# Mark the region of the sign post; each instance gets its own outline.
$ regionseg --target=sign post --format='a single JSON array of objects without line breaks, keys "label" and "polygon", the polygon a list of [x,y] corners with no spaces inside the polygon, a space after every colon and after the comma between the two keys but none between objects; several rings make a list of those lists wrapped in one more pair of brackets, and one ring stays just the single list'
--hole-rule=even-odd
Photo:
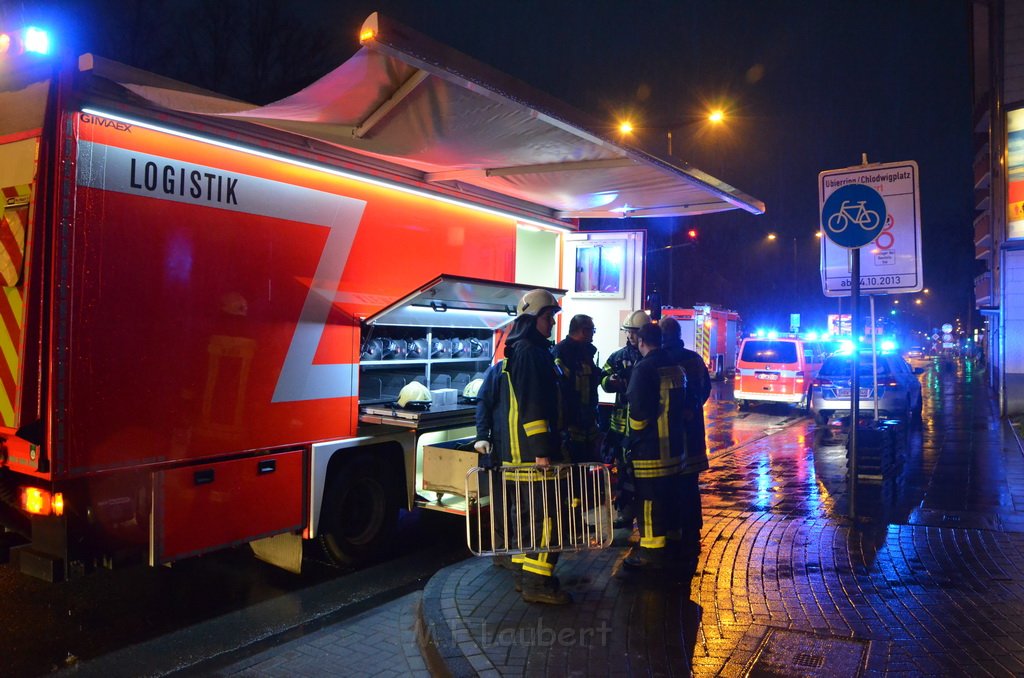
[{"label": "sign post", "polygon": [[[861,316],[859,300],[862,285],[872,292],[918,291],[922,288],[920,271],[919,202],[917,195],[917,168],[914,162],[868,166],[865,155],[862,166],[820,172],[819,177],[819,193],[822,240],[821,275],[825,296],[851,296],[851,328],[853,343],[850,392],[851,396],[849,451],[850,485],[850,518],[856,518],[857,457],[860,389],[859,370]],[[872,243],[873,266],[901,265],[882,274],[863,277],[861,267],[861,248]],[[916,240],[901,236],[894,230],[897,224],[905,221],[918,230]],[[913,220],[904,219],[902,212],[908,180],[913,186],[909,199],[913,209]],[[886,197],[890,194],[904,196],[899,210],[891,209]],[[914,252],[910,260],[897,254],[896,244],[901,244],[901,251]]]}]

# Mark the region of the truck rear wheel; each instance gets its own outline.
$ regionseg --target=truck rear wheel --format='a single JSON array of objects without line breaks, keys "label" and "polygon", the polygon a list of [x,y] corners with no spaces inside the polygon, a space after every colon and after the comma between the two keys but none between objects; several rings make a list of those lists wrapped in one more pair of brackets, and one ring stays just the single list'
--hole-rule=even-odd
[{"label": "truck rear wheel", "polygon": [[393,546],[398,516],[397,495],[382,468],[372,458],[356,459],[338,469],[327,483],[321,515],[320,543],[326,556],[335,564],[349,564],[371,561],[388,553]]}]

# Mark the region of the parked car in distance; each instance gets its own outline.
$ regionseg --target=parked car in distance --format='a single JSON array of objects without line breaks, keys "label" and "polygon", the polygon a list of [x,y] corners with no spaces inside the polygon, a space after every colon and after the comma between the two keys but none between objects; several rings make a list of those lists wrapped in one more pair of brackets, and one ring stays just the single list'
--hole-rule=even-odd
[{"label": "parked car in distance", "polygon": [[[901,418],[920,417],[922,408],[921,385],[917,375],[923,373],[923,368],[913,368],[901,356],[891,353],[877,354],[878,413],[880,418]],[[848,416],[851,409],[851,383],[852,353],[833,355],[826,359],[816,377],[811,383],[810,394],[810,406],[816,423],[821,425],[827,424],[830,418]],[[866,352],[860,354],[859,369],[859,410],[862,415],[873,415],[875,394],[872,370],[872,353]]]},{"label": "parked car in distance", "polygon": [[911,359],[920,359],[925,357],[925,352],[923,347],[919,346],[912,346],[907,350],[906,354],[906,358]]},{"label": "parked car in distance", "polygon": [[819,344],[789,336],[768,338],[752,337],[743,339],[739,350],[734,377],[733,392],[739,409],[747,409],[753,402],[786,403],[804,408],[808,406],[808,384],[817,372],[824,358]]}]

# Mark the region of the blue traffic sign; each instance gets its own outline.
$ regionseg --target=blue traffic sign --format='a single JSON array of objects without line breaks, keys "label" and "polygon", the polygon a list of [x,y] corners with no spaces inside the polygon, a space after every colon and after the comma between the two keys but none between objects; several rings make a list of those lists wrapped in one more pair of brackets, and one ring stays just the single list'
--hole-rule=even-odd
[{"label": "blue traffic sign", "polygon": [[885,201],[877,191],[864,184],[847,184],[835,190],[825,201],[821,214],[822,227],[826,236],[838,245],[847,248],[857,248],[866,245],[878,236],[885,222],[887,213]]}]

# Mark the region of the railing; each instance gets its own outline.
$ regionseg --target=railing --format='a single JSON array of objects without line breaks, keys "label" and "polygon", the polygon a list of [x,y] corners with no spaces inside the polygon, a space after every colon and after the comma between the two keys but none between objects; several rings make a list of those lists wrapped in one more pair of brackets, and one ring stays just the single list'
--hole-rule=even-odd
[{"label": "railing", "polygon": [[613,514],[609,468],[595,462],[544,467],[528,466],[487,469],[474,466],[466,475],[466,496],[477,509],[466,512],[467,545],[472,553],[479,556],[600,549],[611,545],[613,536]]}]

